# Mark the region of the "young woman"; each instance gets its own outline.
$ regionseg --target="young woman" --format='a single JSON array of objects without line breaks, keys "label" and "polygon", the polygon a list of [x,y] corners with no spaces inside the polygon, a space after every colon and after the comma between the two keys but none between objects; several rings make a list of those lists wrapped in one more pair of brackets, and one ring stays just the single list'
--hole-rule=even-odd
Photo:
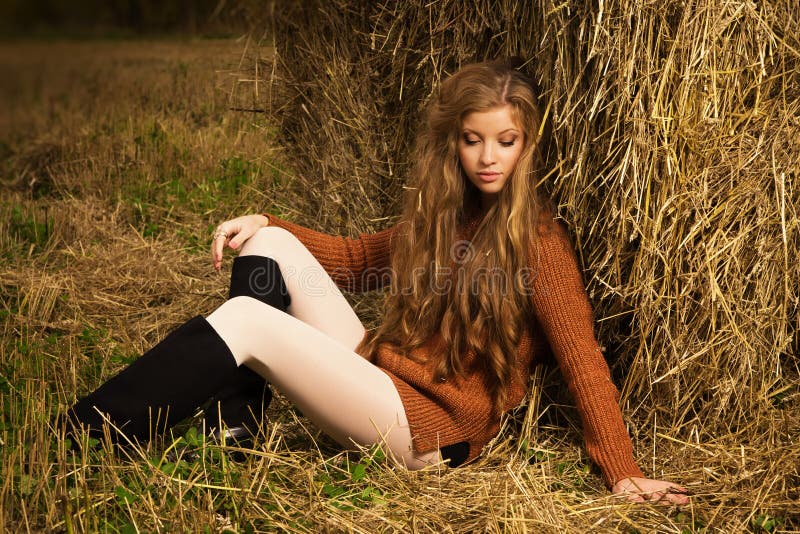
[{"label": "young woman", "polygon": [[[531,368],[548,344],[578,405],[588,453],[599,466],[609,487],[633,500],[663,500],[680,504],[687,502],[684,489],[669,482],[645,479],[632,456],[632,446],[618,407],[618,394],[594,336],[591,310],[568,234],[536,192],[541,173],[541,117],[532,85],[521,73],[498,62],[468,65],[445,81],[427,109],[426,120],[417,139],[410,185],[400,223],[380,232],[349,239],[316,232],[267,214],[248,215],[221,223],[212,238],[213,267],[221,268],[224,246],[240,251],[233,264],[230,298],[206,318],[195,317],[70,410],[71,418],[96,433],[106,418],[129,436],[145,440],[157,426],[169,426],[212,398],[209,425],[240,430],[261,418],[265,378],[295,403],[308,418],[343,446],[382,444],[401,465],[414,470],[446,460],[451,467],[473,460],[499,430],[502,413],[519,404],[527,390]],[[373,332],[367,332],[339,290],[364,291],[388,286],[384,322]]]}]

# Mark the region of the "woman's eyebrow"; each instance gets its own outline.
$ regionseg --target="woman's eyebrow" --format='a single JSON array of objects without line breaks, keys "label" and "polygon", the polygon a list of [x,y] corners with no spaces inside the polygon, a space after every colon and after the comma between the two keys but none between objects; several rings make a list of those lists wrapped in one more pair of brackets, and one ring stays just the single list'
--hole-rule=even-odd
[{"label": "woman's eyebrow", "polygon": [[[519,133],[519,130],[515,128],[508,128],[498,133],[497,135],[501,135],[508,132]],[[463,129],[463,133],[471,133],[480,134],[476,131],[466,127],[464,128]]]}]

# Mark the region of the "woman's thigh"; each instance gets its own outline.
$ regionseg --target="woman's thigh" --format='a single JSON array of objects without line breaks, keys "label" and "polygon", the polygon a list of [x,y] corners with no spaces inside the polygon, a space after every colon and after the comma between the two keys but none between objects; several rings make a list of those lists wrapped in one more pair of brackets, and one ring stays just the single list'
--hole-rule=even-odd
[{"label": "woman's thigh", "polygon": [[367,446],[377,443],[384,444],[396,459],[410,469],[418,469],[440,461],[439,451],[420,455],[413,452],[411,436],[402,402],[392,381],[385,373],[338,340],[300,320],[250,297],[236,297],[226,302],[206,318],[231,349],[238,363],[246,365],[263,376],[293,402],[314,424],[345,447],[355,444]]},{"label": "woman's thigh", "polygon": [[277,227],[266,227],[261,229],[244,243],[239,255],[259,255],[273,258],[278,264],[285,281],[291,300],[288,312],[293,316],[332,337],[351,349],[355,348],[364,336],[365,330],[361,322],[341,292],[320,264],[298,239],[288,231]]}]

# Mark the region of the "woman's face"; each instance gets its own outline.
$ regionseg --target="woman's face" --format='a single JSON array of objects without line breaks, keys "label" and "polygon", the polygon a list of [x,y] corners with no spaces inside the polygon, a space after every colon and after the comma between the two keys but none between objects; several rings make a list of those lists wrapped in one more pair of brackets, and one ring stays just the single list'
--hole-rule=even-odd
[{"label": "woman's face", "polygon": [[484,207],[493,203],[511,175],[523,150],[524,134],[512,118],[512,107],[507,104],[484,111],[469,113],[464,117],[458,143],[458,152],[461,165],[467,177],[480,191]]}]

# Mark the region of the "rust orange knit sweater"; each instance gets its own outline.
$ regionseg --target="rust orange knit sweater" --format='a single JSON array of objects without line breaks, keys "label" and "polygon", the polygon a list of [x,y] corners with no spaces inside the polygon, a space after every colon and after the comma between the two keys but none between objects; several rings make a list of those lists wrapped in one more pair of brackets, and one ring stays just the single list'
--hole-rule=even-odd
[{"label": "rust orange knit sweater", "polygon": [[[602,470],[606,484],[610,487],[617,481],[628,476],[643,476],[632,455],[632,445],[618,406],[619,393],[611,380],[609,370],[594,335],[592,313],[573,249],[564,226],[552,217],[546,217],[538,226],[538,253],[530,254],[533,273],[529,295],[536,319],[524,332],[518,346],[515,369],[508,396],[507,409],[519,405],[527,391],[531,369],[547,343],[556,359],[581,416],[587,452]],[[382,344],[370,359],[392,379],[403,402],[416,451],[423,452],[466,440],[470,447],[468,461],[477,457],[485,445],[499,432],[500,420],[493,412],[491,396],[476,365],[474,353],[465,354],[465,369],[474,369],[463,378],[434,381],[429,367],[397,353],[388,346]],[[286,229],[298,238],[316,258],[341,289],[358,292],[376,289],[388,281],[386,274],[390,266],[391,244],[397,225],[373,234],[362,234],[357,238],[346,238],[317,232],[266,213],[271,225]],[[438,334],[417,350],[422,357],[437,348]],[[473,235],[478,221],[476,213],[461,230],[468,239]]]}]

